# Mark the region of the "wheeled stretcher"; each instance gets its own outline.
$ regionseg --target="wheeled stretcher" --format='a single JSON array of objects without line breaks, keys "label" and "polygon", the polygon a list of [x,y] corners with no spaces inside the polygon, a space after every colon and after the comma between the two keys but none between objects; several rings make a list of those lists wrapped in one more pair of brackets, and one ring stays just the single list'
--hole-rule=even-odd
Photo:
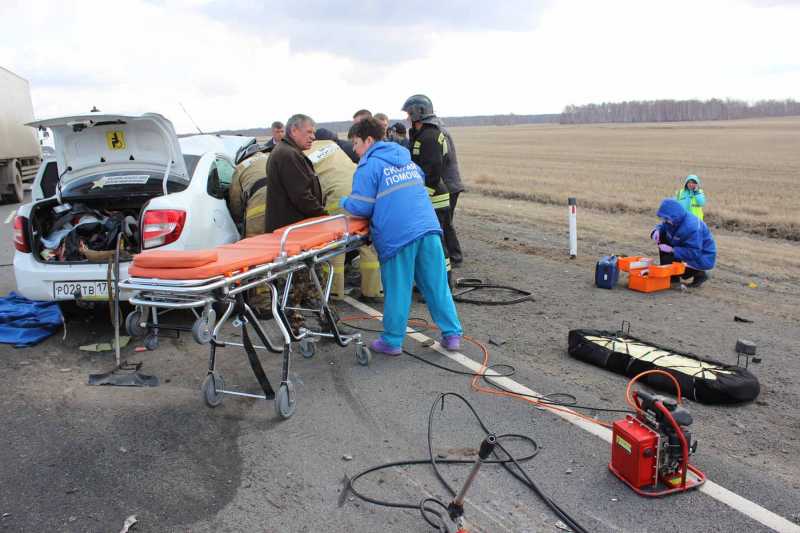
[{"label": "wheeled stretcher", "polygon": [[[319,264],[330,264],[331,259],[368,243],[369,221],[342,215],[312,219],[279,229],[272,233],[256,236],[208,250],[192,251],[150,251],[136,255],[129,270],[129,279],[120,282],[119,287],[133,292],[129,302],[137,307],[126,318],[126,328],[132,336],[146,335],[145,344],[150,349],[157,347],[159,329],[189,329],[160,323],[158,316],[175,309],[190,309],[197,317],[191,328],[193,338],[200,344],[208,344],[210,352],[207,375],[202,386],[203,398],[210,407],[218,406],[226,394],[274,401],[277,413],[284,418],[291,417],[295,408],[295,391],[289,376],[292,342],[299,342],[299,351],[306,359],[314,356],[316,340],[329,337],[342,347],[354,344],[357,363],[368,366],[372,355],[359,334],[344,334],[338,329],[337,320],[329,304],[333,278],[329,275],[323,283],[317,272]],[[254,394],[225,389],[221,374],[216,369],[217,349],[228,346],[243,347],[263,394]],[[247,302],[246,292],[265,286],[271,293],[271,311],[282,338],[278,343],[270,337]],[[320,305],[291,307],[289,301],[293,277],[303,270],[308,271]],[[256,354],[259,349],[282,354],[282,368],[279,387],[275,392]],[[321,322],[318,330],[303,328],[293,331],[287,312],[297,312],[314,315]],[[241,329],[241,342],[225,341],[220,336],[221,329],[231,317],[233,326]],[[248,325],[255,333],[261,344],[251,342]]]}]

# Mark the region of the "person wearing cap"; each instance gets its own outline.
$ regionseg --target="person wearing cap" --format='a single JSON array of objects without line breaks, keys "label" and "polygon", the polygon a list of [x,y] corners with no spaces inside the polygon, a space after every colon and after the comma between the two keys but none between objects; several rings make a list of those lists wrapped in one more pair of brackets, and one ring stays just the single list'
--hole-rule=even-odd
[{"label": "person wearing cap", "polygon": [[409,145],[408,139],[406,135],[406,129],[405,125],[400,122],[395,122],[387,131],[387,140],[394,142],[408,149]]},{"label": "person wearing cap", "polygon": [[274,149],[277,143],[278,143],[283,139],[285,135],[285,131],[283,123],[279,121],[274,121],[271,126],[271,137],[266,144],[267,151],[270,151]]},{"label": "person wearing cap", "polygon": [[448,283],[440,224],[429,198],[423,174],[419,166],[412,162],[409,151],[393,143],[382,140],[383,128],[375,119],[365,119],[353,125],[348,135],[353,140],[355,149],[361,158],[353,178],[352,194],[340,200],[340,205],[353,215],[370,219],[371,237],[379,257],[385,300],[383,308],[383,334],[370,345],[371,350],[393,356],[401,355],[411,303],[412,287],[415,283],[424,296],[429,312],[442,333],[441,344],[446,350],[459,350],[463,331]]},{"label": "person wearing cap", "polygon": [[325,128],[318,128],[315,133],[315,138],[318,140],[334,141],[344,152],[350,159],[353,163],[357,164],[359,159],[353,148],[352,142],[340,139],[336,133]]},{"label": "person wearing cap", "polygon": [[704,220],[703,208],[706,203],[706,198],[698,176],[691,174],[686,177],[684,181],[684,186],[676,192],[675,197],[686,210],[697,216],[700,220]]}]

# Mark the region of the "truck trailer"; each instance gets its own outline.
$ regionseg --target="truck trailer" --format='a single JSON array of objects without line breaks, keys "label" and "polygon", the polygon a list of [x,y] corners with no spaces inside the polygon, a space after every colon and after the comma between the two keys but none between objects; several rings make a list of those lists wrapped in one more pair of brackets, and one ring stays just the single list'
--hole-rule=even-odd
[{"label": "truck trailer", "polygon": [[32,181],[35,176],[42,159],[41,146],[35,129],[24,124],[34,121],[34,115],[29,85],[28,81],[5,69],[0,67],[0,138],[0,199],[4,203],[20,203],[24,200],[25,183]]}]

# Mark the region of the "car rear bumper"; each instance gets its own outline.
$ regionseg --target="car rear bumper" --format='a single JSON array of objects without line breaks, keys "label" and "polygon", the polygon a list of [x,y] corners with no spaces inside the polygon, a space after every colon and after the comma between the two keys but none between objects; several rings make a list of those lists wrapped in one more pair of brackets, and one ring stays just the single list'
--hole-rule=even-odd
[{"label": "car rear bumper", "polygon": [[[75,298],[56,298],[54,291],[54,283],[63,282],[103,281],[108,279],[108,266],[104,264],[80,264],[44,263],[36,261],[31,253],[15,252],[13,266],[17,290],[19,294],[31,300],[44,301],[62,300],[67,301]],[[128,269],[129,263],[120,263],[120,279],[126,279],[128,275]],[[98,297],[84,296],[81,300],[92,301],[107,301],[108,297]],[[131,295],[131,291],[121,291],[120,296],[121,301],[127,301]]]}]

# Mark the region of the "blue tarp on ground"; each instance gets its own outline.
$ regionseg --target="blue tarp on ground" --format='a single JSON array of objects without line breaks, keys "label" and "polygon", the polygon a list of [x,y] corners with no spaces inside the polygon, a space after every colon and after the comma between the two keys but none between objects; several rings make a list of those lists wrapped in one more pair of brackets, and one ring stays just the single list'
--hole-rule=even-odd
[{"label": "blue tarp on ground", "polygon": [[42,302],[29,300],[12,291],[7,297],[0,297],[0,343],[12,344],[16,347],[27,347],[35,345],[55,333],[63,325],[63,317],[57,302]]}]

